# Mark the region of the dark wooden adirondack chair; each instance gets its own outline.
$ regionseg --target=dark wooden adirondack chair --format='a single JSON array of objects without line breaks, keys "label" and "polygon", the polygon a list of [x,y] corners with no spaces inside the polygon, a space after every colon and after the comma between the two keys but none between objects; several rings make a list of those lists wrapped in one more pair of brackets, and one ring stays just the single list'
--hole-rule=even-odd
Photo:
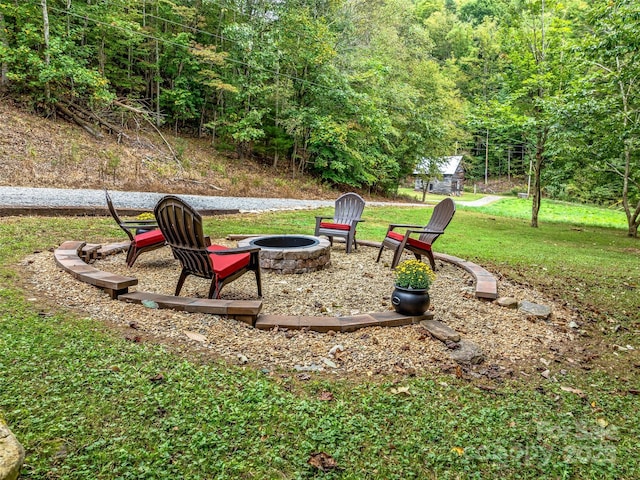
[{"label": "dark wooden adirondack chair", "polygon": [[194,208],[178,197],[171,195],[166,195],[155,206],[155,214],[158,224],[173,252],[175,258],[179,260],[182,266],[182,270],[176,288],[175,295],[178,296],[187,276],[192,275],[212,280],[207,298],[219,298],[221,289],[227,284],[249,271],[254,271],[256,279],[258,296],[262,297],[261,276],[259,258],[260,247],[235,248],[231,249],[220,245],[211,245],[210,238],[203,234],[202,217]]},{"label": "dark wooden adirondack chair", "polygon": [[345,193],[338,198],[335,203],[334,217],[326,217],[316,216],[315,236],[323,235],[328,237],[332,246],[334,237],[344,237],[346,241],[346,253],[351,253],[351,247],[357,248],[355,236],[357,224],[363,220],[360,218],[364,209],[365,203],[364,199],[355,193]]},{"label": "dark wooden adirondack chair", "polygon": [[126,233],[130,240],[130,245],[127,254],[126,262],[128,267],[132,267],[140,254],[160,248],[166,245],[165,239],[155,220],[141,220],[125,221],[121,219],[113,205],[111,198],[107,190],[105,190],[106,201],[110,213],[116,222],[120,227]]},{"label": "dark wooden adirondack chair", "polygon": [[[453,200],[449,198],[445,198],[434,207],[431,218],[426,226],[399,224],[393,224],[389,225],[387,232],[380,248],[376,262],[380,260],[384,248],[394,249],[394,254],[391,268],[395,268],[399,262],[402,253],[405,249],[411,251],[419,261],[422,255],[427,255],[432,269],[435,270],[435,262],[432,250],[432,245],[440,235],[442,235],[453,217],[455,212],[455,204]],[[399,233],[393,230],[397,228],[400,229],[405,229],[405,233]]]}]

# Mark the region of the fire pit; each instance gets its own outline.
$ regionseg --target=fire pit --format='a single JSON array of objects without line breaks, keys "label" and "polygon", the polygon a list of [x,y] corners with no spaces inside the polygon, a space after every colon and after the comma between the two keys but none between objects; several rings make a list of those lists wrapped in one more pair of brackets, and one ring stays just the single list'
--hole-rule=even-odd
[{"label": "fire pit", "polygon": [[271,235],[269,236],[251,237],[238,242],[238,247],[255,246],[261,247],[260,256],[260,265],[262,269],[271,271],[275,273],[292,274],[305,273],[324,269],[330,265],[330,244],[328,240],[316,237],[303,235]]}]

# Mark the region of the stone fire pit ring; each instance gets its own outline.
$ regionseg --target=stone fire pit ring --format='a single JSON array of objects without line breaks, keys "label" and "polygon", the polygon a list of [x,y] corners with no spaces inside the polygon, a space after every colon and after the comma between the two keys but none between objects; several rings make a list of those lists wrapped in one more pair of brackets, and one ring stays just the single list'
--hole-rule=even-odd
[{"label": "stone fire pit ring", "polygon": [[260,263],[261,269],[280,274],[301,274],[321,270],[330,266],[330,242],[323,238],[305,235],[269,235],[265,236],[252,236],[238,242],[238,247],[256,246],[261,248],[260,255]]}]

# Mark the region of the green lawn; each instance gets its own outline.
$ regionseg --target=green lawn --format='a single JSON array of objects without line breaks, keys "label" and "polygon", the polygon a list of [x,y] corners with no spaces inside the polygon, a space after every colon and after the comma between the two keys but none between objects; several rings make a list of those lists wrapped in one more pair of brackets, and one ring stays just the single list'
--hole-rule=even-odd
[{"label": "green lawn", "polygon": [[[24,256],[74,238],[99,242],[123,236],[110,219],[0,218],[0,413],[28,451],[22,479],[207,478],[398,478],[594,478],[631,479],[640,477],[639,444],[637,332],[640,325],[638,240],[626,237],[624,229],[598,226],[577,218],[582,207],[564,206],[566,221],[543,220],[539,229],[530,228],[526,219],[502,216],[498,210],[459,209],[445,235],[436,243],[436,250],[475,261],[500,275],[543,289],[582,312],[589,337],[583,338],[585,356],[595,357],[582,368],[565,361],[551,366],[556,382],[534,375],[496,382],[447,375],[364,379],[316,376],[305,382],[289,371],[273,374],[180,356],[159,345],[129,342],[100,323],[28,299],[15,266]],[[205,226],[214,238],[229,233],[311,232],[315,212],[300,211],[208,218]],[[389,222],[426,223],[428,208],[368,208],[358,238],[380,240]],[[338,467],[323,474],[307,462],[318,451],[333,457]],[[635,345],[635,351],[617,351],[612,345]],[[407,394],[397,394],[398,386],[407,387]],[[333,393],[333,400],[323,400],[327,391]]]}]

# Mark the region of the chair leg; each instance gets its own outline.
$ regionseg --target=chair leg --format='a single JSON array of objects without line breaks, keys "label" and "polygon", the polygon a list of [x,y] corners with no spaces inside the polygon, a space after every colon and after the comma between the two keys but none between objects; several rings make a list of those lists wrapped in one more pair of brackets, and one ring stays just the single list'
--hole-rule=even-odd
[{"label": "chair leg", "polygon": [[261,273],[260,268],[259,268],[253,272],[255,272],[257,286],[258,296],[261,297],[262,297],[261,275]]},{"label": "chair leg", "polygon": [[221,287],[225,284],[221,284],[221,282],[218,282],[218,277],[214,276],[209,290],[208,297],[210,299],[218,299],[220,294]]},{"label": "chair leg", "polygon": [[189,274],[183,269],[181,273],[176,287],[175,296],[179,296],[179,294],[184,283],[186,278]]},{"label": "chair leg", "polygon": [[138,250],[135,244],[131,243],[128,250],[126,259],[126,263],[128,267],[132,267],[134,264],[137,258],[138,254]]},{"label": "chair leg", "polygon": [[431,251],[427,251],[426,253],[428,257],[432,269],[435,273],[436,269],[435,260],[432,252]]},{"label": "chair leg", "polygon": [[376,261],[376,263],[379,263],[384,247],[384,245],[381,245]]},{"label": "chair leg", "polygon": [[403,249],[399,247],[395,249],[393,260],[391,266],[392,269],[395,269],[399,262],[402,254]]}]

